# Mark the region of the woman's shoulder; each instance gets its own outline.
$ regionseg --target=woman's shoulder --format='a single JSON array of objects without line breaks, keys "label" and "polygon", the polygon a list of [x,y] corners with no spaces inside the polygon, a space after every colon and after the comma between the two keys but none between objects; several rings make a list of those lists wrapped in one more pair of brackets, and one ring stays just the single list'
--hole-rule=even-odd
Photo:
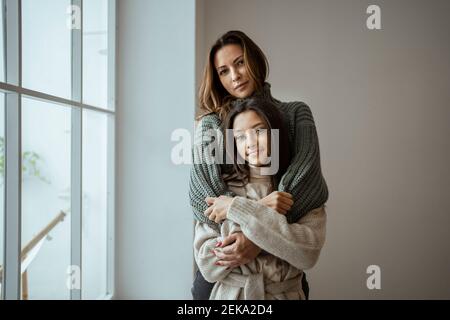
[{"label": "woman's shoulder", "polygon": [[302,111],[303,112],[311,112],[311,109],[308,104],[302,101],[290,101],[288,102],[279,102],[278,104],[279,108],[283,111],[295,113],[296,112]]},{"label": "woman's shoulder", "polygon": [[308,104],[302,101],[292,101],[288,102],[280,102],[278,105],[280,110],[283,114],[287,115],[290,120],[295,120],[296,122],[300,121],[305,122],[310,122],[314,125],[314,120],[313,115],[311,109]]},{"label": "woman's shoulder", "polygon": [[208,144],[214,140],[214,138],[218,136],[222,132],[221,125],[221,121],[219,117],[216,113],[210,113],[200,116],[197,120],[195,124],[194,137],[195,135],[194,142],[195,145],[203,145]]},{"label": "woman's shoulder", "polygon": [[213,112],[205,114],[204,114],[200,116],[196,119],[196,121],[199,127],[206,128],[219,128],[221,125],[221,121],[218,114]]}]

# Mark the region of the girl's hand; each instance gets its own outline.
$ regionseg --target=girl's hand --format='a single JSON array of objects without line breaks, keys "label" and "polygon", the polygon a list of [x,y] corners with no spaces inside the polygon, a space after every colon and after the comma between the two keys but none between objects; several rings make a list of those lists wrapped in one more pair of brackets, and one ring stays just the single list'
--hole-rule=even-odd
[{"label": "girl's hand", "polygon": [[205,200],[209,206],[209,207],[204,213],[209,219],[216,222],[217,223],[219,223],[227,218],[227,212],[233,199],[233,198],[225,196],[221,196],[217,198],[211,197],[207,197]]},{"label": "girl's hand", "polygon": [[273,209],[279,213],[284,215],[289,211],[293,204],[294,203],[292,194],[286,193],[286,192],[275,191],[273,192],[267,196],[259,200],[258,202],[268,207]]}]

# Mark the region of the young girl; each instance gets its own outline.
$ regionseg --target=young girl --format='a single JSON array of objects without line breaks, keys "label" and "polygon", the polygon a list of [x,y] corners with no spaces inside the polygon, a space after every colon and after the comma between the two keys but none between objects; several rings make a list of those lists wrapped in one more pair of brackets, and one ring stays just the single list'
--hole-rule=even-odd
[{"label": "young girl", "polygon": [[[216,282],[209,298],[214,299],[252,300],[257,299],[306,299],[302,287],[303,269],[311,268],[316,262],[325,239],[325,226],[326,218],[323,206],[310,211],[295,223],[289,224],[284,215],[292,205],[292,195],[282,192],[273,192],[289,164],[290,159],[287,144],[287,135],[278,108],[268,101],[251,98],[236,102],[224,122],[224,129],[232,129],[234,145],[226,138],[226,151],[234,156],[234,171],[222,175],[228,188],[238,196],[233,198],[224,196],[207,199],[210,206],[204,214],[217,223],[221,222],[219,229],[205,223],[196,221],[194,244],[194,252],[197,265],[204,278],[210,282]],[[246,264],[233,268],[222,267],[218,262],[224,255],[223,249],[216,245],[225,237],[237,232],[243,232],[245,236],[262,249],[261,253],[253,260]],[[275,175],[265,175],[265,170],[278,155],[279,169]],[[279,140],[271,143],[272,129],[279,129]],[[272,146],[278,143],[279,155],[273,154]],[[220,207],[227,210],[215,210]]]}]

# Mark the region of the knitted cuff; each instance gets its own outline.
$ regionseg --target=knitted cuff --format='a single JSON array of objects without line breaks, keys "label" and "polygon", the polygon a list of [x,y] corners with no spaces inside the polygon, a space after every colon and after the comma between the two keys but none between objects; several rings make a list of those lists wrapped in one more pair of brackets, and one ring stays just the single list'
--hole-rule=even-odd
[{"label": "knitted cuff", "polygon": [[228,209],[227,214],[227,218],[238,224],[242,227],[246,227],[250,220],[250,214],[248,214],[257,210],[258,206],[257,202],[248,199],[243,197],[237,196],[232,201]]}]

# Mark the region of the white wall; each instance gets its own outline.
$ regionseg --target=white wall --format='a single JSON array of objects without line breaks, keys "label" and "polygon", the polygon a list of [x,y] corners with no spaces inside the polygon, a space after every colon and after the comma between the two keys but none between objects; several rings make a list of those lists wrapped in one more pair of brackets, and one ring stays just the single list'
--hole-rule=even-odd
[{"label": "white wall", "polygon": [[[312,299],[385,298],[425,299],[429,298],[450,299],[450,212],[447,199],[450,192],[450,141],[450,90],[450,44],[448,37],[450,26],[448,1],[369,1],[343,0],[339,1],[311,0],[198,0],[204,7],[204,15],[198,16],[198,23],[203,26],[205,39],[197,41],[199,54],[203,55],[217,37],[231,29],[241,29],[259,44],[268,57],[271,69],[270,80],[274,96],[284,101],[301,100],[309,104],[315,117],[320,141],[323,172],[329,186],[327,241],[318,264],[307,273],[310,281]],[[366,9],[371,3],[381,6],[382,31],[369,31],[366,27]],[[382,274],[382,290],[369,291],[366,286],[366,267],[373,264],[380,265]],[[197,75],[204,66],[197,65]]]},{"label": "white wall", "polygon": [[116,294],[117,299],[189,299],[192,280],[192,218],[188,198],[189,166],[176,166],[171,161],[171,148],[176,144],[171,141],[171,132],[177,128],[192,129],[195,103],[195,0],[171,0],[167,1],[145,0],[118,1],[118,99],[117,122],[117,185]]}]

